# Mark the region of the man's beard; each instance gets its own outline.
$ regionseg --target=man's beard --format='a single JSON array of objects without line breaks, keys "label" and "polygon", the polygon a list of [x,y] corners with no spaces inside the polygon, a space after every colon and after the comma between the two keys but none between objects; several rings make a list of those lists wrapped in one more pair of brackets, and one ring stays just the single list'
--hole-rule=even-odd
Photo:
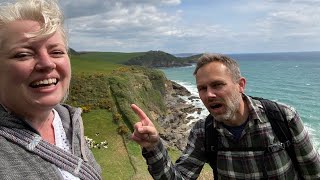
[{"label": "man's beard", "polygon": [[230,99],[227,99],[226,104],[226,112],[224,114],[216,115],[215,116],[212,112],[212,116],[214,117],[214,119],[220,122],[233,121],[236,119],[236,113],[240,106],[240,102],[242,97],[239,97],[239,94],[236,92],[234,92],[231,97]]}]

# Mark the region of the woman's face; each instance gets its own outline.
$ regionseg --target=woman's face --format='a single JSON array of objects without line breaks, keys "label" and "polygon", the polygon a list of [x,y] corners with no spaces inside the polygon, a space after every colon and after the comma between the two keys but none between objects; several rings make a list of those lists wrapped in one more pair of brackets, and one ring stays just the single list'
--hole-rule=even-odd
[{"label": "woman's face", "polygon": [[8,24],[0,33],[0,37],[2,39],[0,46],[0,103],[12,111],[23,116],[27,116],[37,112],[51,109],[63,99],[69,87],[71,72],[70,61],[67,53],[66,46],[60,32],[58,31],[51,36],[43,38],[28,38],[27,33],[38,31],[40,27],[38,22],[27,20],[19,20]]}]

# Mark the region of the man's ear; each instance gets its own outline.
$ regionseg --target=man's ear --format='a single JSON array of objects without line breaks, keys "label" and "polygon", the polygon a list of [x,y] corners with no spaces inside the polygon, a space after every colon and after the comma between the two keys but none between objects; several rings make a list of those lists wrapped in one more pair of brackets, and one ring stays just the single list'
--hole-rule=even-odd
[{"label": "man's ear", "polygon": [[239,91],[240,93],[244,93],[246,84],[246,79],[243,77],[242,76],[239,80],[238,85],[239,83]]}]

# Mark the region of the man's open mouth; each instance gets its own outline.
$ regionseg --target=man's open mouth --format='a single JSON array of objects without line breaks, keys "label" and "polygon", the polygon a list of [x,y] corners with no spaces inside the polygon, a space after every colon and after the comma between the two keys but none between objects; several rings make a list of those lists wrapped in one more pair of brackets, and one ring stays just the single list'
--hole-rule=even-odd
[{"label": "man's open mouth", "polygon": [[214,104],[209,106],[211,107],[209,108],[213,109],[217,109],[223,106],[221,105],[223,104]]}]

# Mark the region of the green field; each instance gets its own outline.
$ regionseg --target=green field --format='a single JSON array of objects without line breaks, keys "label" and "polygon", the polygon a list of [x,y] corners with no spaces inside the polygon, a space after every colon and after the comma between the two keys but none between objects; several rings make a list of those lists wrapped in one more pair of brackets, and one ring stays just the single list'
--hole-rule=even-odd
[{"label": "green field", "polygon": [[139,56],[144,53],[127,53],[107,52],[90,52],[86,53],[77,55],[70,55],[71,59],[72,71],[75,73],[80,73],[78,72],[85,73],[109,73],[121,66],[123,66],[119,63],[122,63],[133,57]]}]

